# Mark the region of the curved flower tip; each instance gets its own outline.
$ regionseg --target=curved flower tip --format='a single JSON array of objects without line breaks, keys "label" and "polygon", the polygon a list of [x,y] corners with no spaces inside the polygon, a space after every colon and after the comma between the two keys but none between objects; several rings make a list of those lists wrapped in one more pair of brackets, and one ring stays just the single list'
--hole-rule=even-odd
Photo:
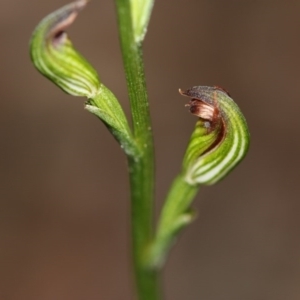
[{"label": "curved flower tip", "polygon": [[188,106],[191,113],[198,117],[195,129],[190,140],[184,159],[183,166],[186,181],[191,184],[211,184],[215,183],[221,179],[241,161],[247,153],[249,145],[249,133],[245,118],[227,91],[219,87],[195,86],[185,91],[179,90],[180,94],[191,98],[190,102],[185,106]]},{"label": "curved flower tip", "polygon": [[88,2],[88,0],[79,0],[75,2],[74,2],[51,14],[42,21],[50,20],[49,21],[48,26],[49,24],[47,36],[44,38],[50,43],[57,43],[60,38],[64,33],[64,30],[72,24],[75,20],[81,10],[85,7]]},{"label": "curved flower tip", "polygon": [[85,96],[89,98],[94,96],[97,92],[100,85],[97,73],[93,68],[74,48],[65,31],[74,21],[80,12],[86,5],[90,1],[86,0],[79,0],[65,6],[49,15],[42,20],[37,27],[34,32],[31,40],[30,49],[31,58],[36,68],[44,75],[66,92],[76,96]]}]

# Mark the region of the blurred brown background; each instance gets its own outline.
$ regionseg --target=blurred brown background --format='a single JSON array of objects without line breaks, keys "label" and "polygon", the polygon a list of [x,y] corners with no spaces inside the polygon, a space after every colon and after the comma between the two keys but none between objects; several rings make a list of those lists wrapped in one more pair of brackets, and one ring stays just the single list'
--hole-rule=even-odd
[{"label": "blurred brown background", "polygon": [[[252,138],[250,151],[245,161],[222,182],[213,187],[202,188],[194,205],[199,214],[198,219],[182,235],[168,262],[164,274],[164,285],[167,300],[264,300],[300,300],[300,212],[299,157],[300,15],[300,1],[263,1],[157,0],[144,47],[147,79],[150,97],[157,158],[157,202],[159,207],[172,179],[178,171],[187,142],[195,121],[184,106],[187,100],[179,95],[177,90],[195,85],[219,85],[229,90],[247,118]],[[0,222],[0,300],[129,300],[134,299],[130,266],[129,237],[129,191],[125,157],[100,121],[82,109],[84,100],[66,95],[35,71],[28,56],[28,42],[32,31],[43,16],[65,4],[65,0],[40,1],[2,0],[0,14],[1,47],[0,116],[1,159]],[[69,32],[74,44],[98,70],[103,81],[119,98],[128,113],[129,108],[119,47],[113,1],[98,1],[94,0],[80,16]]]}]

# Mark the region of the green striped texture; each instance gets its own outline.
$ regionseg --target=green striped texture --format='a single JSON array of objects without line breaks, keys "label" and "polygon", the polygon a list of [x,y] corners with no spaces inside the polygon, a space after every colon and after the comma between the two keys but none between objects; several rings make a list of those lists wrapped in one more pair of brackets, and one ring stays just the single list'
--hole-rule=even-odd
[{"label": "green striped texture", "polygon": [[138,148],[134,139],[126,117],[122,108],[119,102],[112,92],[101,83],[97,73],[91,65],[74,49],[72,44],[64,30],[73,23],[79,12],[84,8],[88,1],[86,0],[78,0],[63,7],[44,18],[38,25],[33,34],[30,45],[30,53],[32,61],[36,68],[46,77],[67,93],[76,96],[84,96],[88,98],[85,104],[85,109],[101,119],[109,130],[118,141],[127,155],[137,157],[140,155]]},{"label": "green striped texture", "polygon": [[45,17],[38,25],[33,34],[30,45],[30,52],[32,61],[37,69],[45,76],[67,93],[76,96],[84,96],[91,98],[97,94],[100,85],[97,73],[91,65],[74,49],[72,44],[64,31],[75,19],[80,11],[87,4],[87,0],[80,0],[67,5]]},{"label": "green striped texture", "polygon": [[[224,177],[229,172],[243,159],[247,152],[249,145],[249,133],[245,118],[236,104],[226,92],[217,87],[196,86],[183,93],[193,99],[198,99],[212,106],[217,105],[220,112],[221,119],[212,132],[208,132],[205,126],[205,121],[200,119],[198,121],[194,132],[191,137],[185,156],[183,164],[183,172],[185,180],[191,185],[200,184],[205,184],[210,185],[215,183]],[[214,144],[220,137],[221,132],[224,136],[214,146]],[[224,131],[222,132],[222,125]]]}]

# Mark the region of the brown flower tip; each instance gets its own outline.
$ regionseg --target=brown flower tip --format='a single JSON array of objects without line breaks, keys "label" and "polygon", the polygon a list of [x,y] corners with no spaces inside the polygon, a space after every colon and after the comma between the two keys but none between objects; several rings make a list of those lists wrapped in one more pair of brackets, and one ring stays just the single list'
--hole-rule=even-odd
[{"label": "brown flower tip", "polygon": [[189,107],[190,112],[200,118],[210,123],[211,127],[220,121],[220,112],[217,99],[217,95],[216,90],[224,92],[226,91],[221,90],[217,87],[203,87],[198,86],[187,90],[183,91],[179,88],[179,93],[184,96],[190,97],[191,99],[187,105],[186,103],[186,107]]},{"label": "brown flower tip", "polygon": [[74,21],[78,15],[81,10],[86,6],[89,0],[79,0],[65,6],[61,9],[57,11],[53,14],[49,16],[50,21],[49,24],[48,33],[46,39],[52,41],[55,47],[56,46],[64,42],[66,38],[65,29],[71,25]]}]

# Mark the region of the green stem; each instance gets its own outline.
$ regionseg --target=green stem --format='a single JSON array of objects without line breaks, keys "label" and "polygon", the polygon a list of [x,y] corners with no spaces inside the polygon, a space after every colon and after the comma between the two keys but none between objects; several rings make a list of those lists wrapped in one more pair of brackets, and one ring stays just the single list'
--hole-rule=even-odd
[{"label": "green stem", "polygon": [[147,248],[153,238],[153,219],[154,173],[154,162],[153,145],[147,92],[146,87],[142,54],[141,45],[135,42],[132,24],[130,4],[130,0],[116,0],[120,40],[131,106],[134,137],[141,153],[139,157],[131,158],[128,159],[129,163],[131,191],[132,223],[132,247],[135,277],[139,300],[155,300],[159,299],[158,275],[156,271],[147,269],[144,263],[144,259]]},{"label": "green stem", "polygon": [[190,206],[198,191],[200,185],[189,185],[181,174],[174,179],[162,210],[159,221],[156,236],[151,246],[148,254],[147,263],[149,269],[160,269],[165,261],[166,257],[178,234],[182,229],[193,221],[195,214],[191,211]]},{"label": "green stem", "polygon": [[146,177],[144,177],[144,170],[145,166],[142,159],[141,163],[135,163],[132,159],[129,159],[130,174],[131,196],[132,203],[131,204],[132,239],[132,251],[136,284],[137,288],[138,298],[140,300],[156,300],[160,299],[159,294],[159,289],[158,274],[156,270],[151,270],[146,267],[145,260],[146,252],[150,243],[153,238],[152,225],[152,214],[153,216],[152,206],[146,193],[149,187],[145,181],[150,180]]}]

